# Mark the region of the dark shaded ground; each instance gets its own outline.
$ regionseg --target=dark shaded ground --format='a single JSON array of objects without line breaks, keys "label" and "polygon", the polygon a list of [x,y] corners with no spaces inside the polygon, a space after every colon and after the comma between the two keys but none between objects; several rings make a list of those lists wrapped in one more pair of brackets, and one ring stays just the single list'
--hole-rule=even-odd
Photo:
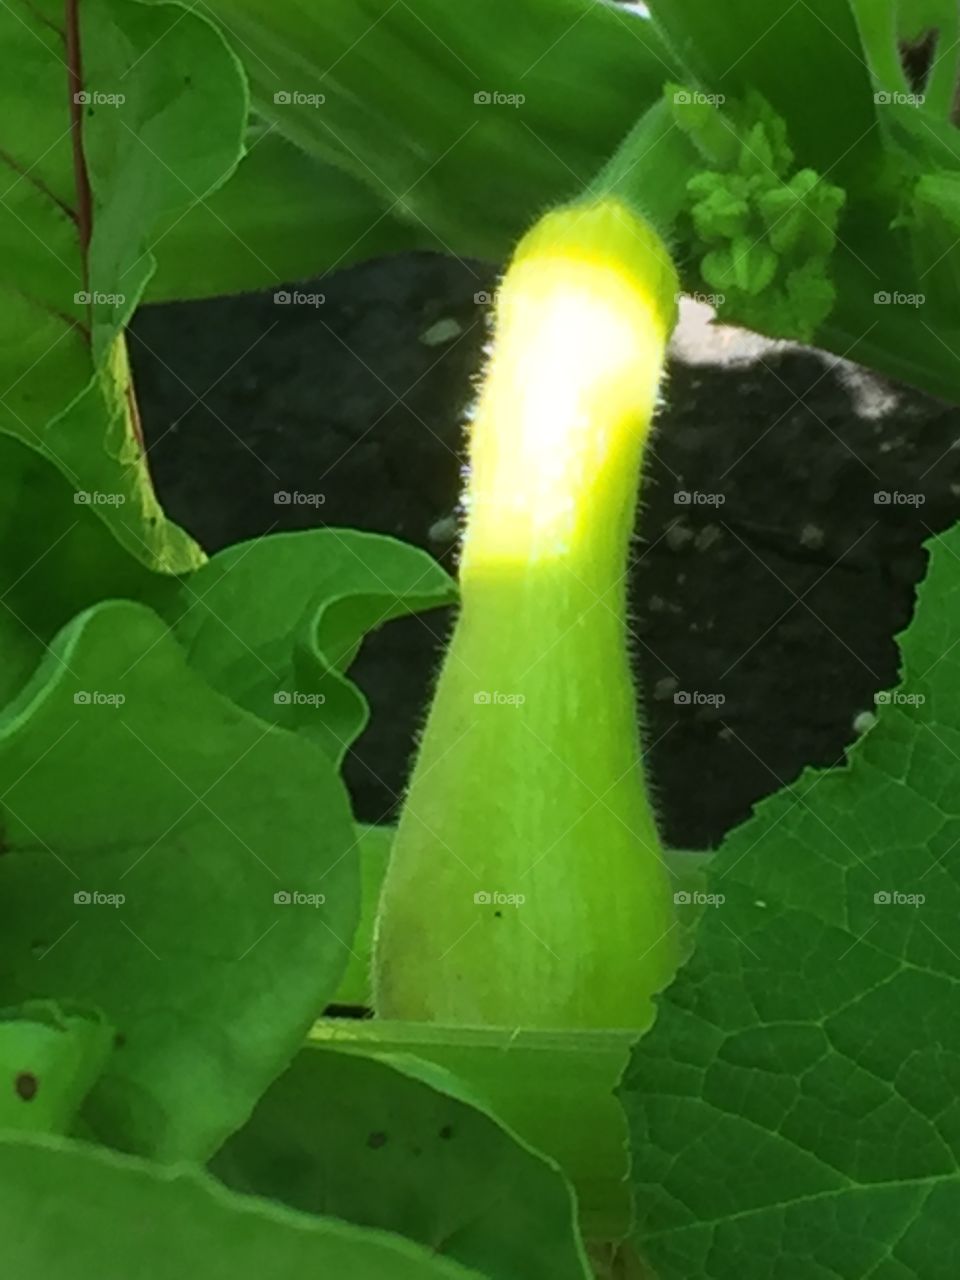
[{"label": "dark shaded ground", "polygon": [[[748,814],[752,804],[811,765],[833,764],[855,735],[854,720],[898,675],[894,637],[908,621],[926,560],[921,541],[960,518],[960,411],[906,389],[877,383],[850,385],[851,371],[810,352],[784,350],[748,367],[692,366],[674,358],[631,569],[634,650],[666,840],[679,847],[708,847]],[[463,443],[461,424],[485,336],[485,308],[473,295],[493,286],[494,270],[424,254],[365,265],[300,289],[324,291],[323,306],[275,305],[272,295],[147,309],[135,321],[131,345],[154,474],[167,510],[210,550],[273,530],[326,522],[394,534],[438,553],[451,568]],[[384,821],[394,810],[449,619],[435,614],[391,624],[369,640],[354,669],[374,708],[372,721],[348,764],[348,780],[361,818]],[[275,505],[274,492],[297,489],[326,496],[321,508]],[[432,325],[453,319],[459,327],[444,342],[423,342]],[[722,695],[723,705],[704,703],[702,695]],[[905,503],[902,495],[922,495],[923,505]]]}]

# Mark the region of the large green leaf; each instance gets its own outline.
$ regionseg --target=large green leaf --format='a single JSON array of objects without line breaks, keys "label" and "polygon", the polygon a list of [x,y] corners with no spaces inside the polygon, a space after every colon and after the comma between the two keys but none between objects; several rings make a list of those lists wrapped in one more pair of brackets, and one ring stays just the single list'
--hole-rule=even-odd
[{"label": "large green leaf", "polygon": [[168,616],[192,663],[216,688],[259,717],[294,729],[315,741],[339,762],[368,719],[367,703],[343,673],[353,659],[365,633],[396,617],[454,602],[455,585],[437,562],[420,549],[384,536],[347,529],[324,529],[276,535],[229,547],[184,581]]},{"label": "large green leaf", "polygon": [[846,173],[875,163],[879,146],[871,80],[849,0],[729,0],[721,6],[710,0],[648,0],[654,23],[682,62],[687,74],[706,92],[736,99],[752,89],[760,92],[787,121],[799,163],[821,171],[830,170],[831,181],[847,186]]},{"label": "large green leaf", "polygon": [[302,1052],[263,1097],[247,1126],[227,1142],[211,1169],[234,1189],[271,1197],[295,1208],[399,1233],[498,1280],[587,1280],[586,1261],[576,1224],[575,1203],[568,1183],[557,1168],[524,1144],[467,1093],[457,1078],[436,1065],[404,1055],[375,1058],[325,1048]]},{"label": "large green leaf", "polygon": [[212,1179],[187,1170],[166,1171],[146,1162],[65,1141],[0,1139],[0,1180],[5,1190],[0,1202],[0,1239],[5,1272],[18,1280],[149,1280],[181,1280],[185,1277],[219,1280],[301,1280],[307,1277],[335,1280],[481,1280],[480,1275],[397,1236],[293,1212],[282,1207],[227,1192]]},{"label": "large green leaf", "polygon": [[251,131],[243,160],[229,181],[183,216],[152,246],[158,265],[144,298],[148,302],[185,300],[264,289],[318,275],[387,253],[427,247],[430,239],[418,228],[388,213],[388,203],[354,177],[334,165],[317,162],[287,141],[272,126]]},{"label": "large green leaf", "polygon": [[456,597],[454,583],[432,558],[417,548],[380,535],[332,528],[271,536],[225,549],[195,572],[177,577],[152,572],[123,548],[88,503],[78,503],[70,485],[49,461],[13,438],[0,435],[0,532],[5,550],[0,563],[0,702],[12,697],[35,668],[52,636],[79,611],[111,596],[147,603],[165,618],[188,653],[191,664],[218,690],[263,720],[297,730],[339,761],[368,719],[367,703],[344,673],[366,632],[404,614],[449,603]]},{"label": "large green leaf", "polygon": [[0,373],[5,391],[0,400],[0,429],[41,446],[79,490],[105,499],[98,510],[120,531],[135,554],[172,570],[186,568],[201,558],[192,541],[162,517],[145,468],[121,332],[155,266],[149,245],[196,201],[226,179],[239,158],[247,111],[246,86],[238,63],[210,23],[179,5],[144,6],[131,0],[88,0],[82,5],[14,2],[0,6],[0,169],[4,187],[0,207]]},{"label": "large green leaf", "polygon": [[597,0],[490,0],[474,6],[429,0],[412,5],[386,0],[326,0],[321,6],[302,0],[212,0],[209,5],[246,66],[258,112],[311,155],[344,168],[369,187],[396,216],[418,227],[434,247],[498,259],[548,202],[579,192],[676,68],[650,24]]},{"label": "large green leaf", "polygon": [[960,1028],[955,1001],[960,972],[960,572],[960,529],[936,540],[914,621],[902,639],[904,678],[897,692],[879,695],[879,722],[855,744],[845,768],[804,774],[796,784],[759,805],[753,818],[727,838],[712,867],[709,889],[724,900],[705,910],[694,956],[661,999],[655,1028],[637,1045],[623,1096],[631,1117],[639,1223],[637,1239],[661,1280],[723,1280],[735,1276],[844,1280],[950,1280],[958,1271]]},{"label": "large green leaf", "polygon": [[102,1141],[165,1159],[204,1157],[241,1123],[264,1088],[283,1068],[338,985],[358,916],[359,884],[346,794],[326,756],[301,738],[258,720],[209,688],[159,617],[141,605],[113,600],[85,612],[58,634],[29,684],[0,717],[0,893],[5,921],[0,936],[0,1005],[66,997],[101,1009],[119,1034],[118,1047],[84,1109],[84,1120]]}]

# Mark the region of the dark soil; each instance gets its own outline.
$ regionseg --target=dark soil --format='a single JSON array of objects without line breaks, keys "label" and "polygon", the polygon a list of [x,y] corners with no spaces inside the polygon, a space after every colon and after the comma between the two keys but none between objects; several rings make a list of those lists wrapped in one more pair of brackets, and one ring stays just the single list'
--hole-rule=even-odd
[{"label": "dark soil", "polygon": [[[763,796],[794,779],[805,765],[833,765],[856,735],[855,721],[897,677],[896,635],[908,622],[926,558],[923,541],[960,518],[960,411],[903,387],[878,382],[813,351],[767,349],[757,361],[735,366],[673,359],[631,566],[633,648],[665,838],[678,848],[713,846]],[[414,254],[364,265],[300,289],[324,292],[323,306],[275,305],[271,295],[145,309],[134,323],[131,345],[154,476],[168,511],[210,551],[271,531],[324,523],[389,533],[427,548],[454,568],[455,513],[464,457],[462,419],[482,357],[486,309],[473,295],[494,285],[493,267]],[[369,639],[353,670],[373,706],[372,722],[348,761],[347,778],[360,818],[383,822],[394,814],[450,617],[435,613],[389,625]],[[320,508],[275,505],[274,492],[297,489],[326,496]],[[739,351],[737,335],[728,330],[720,355]],[[460,328],[444,341],[444,332],[430,327],[452,319]]]}]

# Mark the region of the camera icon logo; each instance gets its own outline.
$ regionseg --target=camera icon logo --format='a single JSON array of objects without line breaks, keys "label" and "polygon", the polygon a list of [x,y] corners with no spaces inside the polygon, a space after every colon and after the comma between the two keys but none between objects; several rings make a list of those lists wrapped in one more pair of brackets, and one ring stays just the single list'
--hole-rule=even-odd
[{"label": "camera icon logo", "polygon": [[474,894],[474,903],[477,905],[489,905],[492,899],[490,893],[485,891],[481,891]]},{"label": "camera icon logo", "polygon": [[78,905],[86,905],[91,903],[91,894],[87,891],[78,891],[74,893],[73,898],[74,903]]},{"label": "camera icon logo", "polygon": [[874,894],[874,903],[880,905],[890,904],[891,900],[891,895],[889,891],[879,891]]},{"label": "camera icon logo", "polygon": [[879,91],[874,94],[874,102],[878,105],[889,105],[892,101],[892,94],[887,91]]},{"label": "camera icon logo", "polygon": [[78,105],[88,105],[91,103],[92,99],[90,92],[86,91],[78,91],[73,94],[73,102]]},{"label": "camera icon logo", "polygon": [[279,491],[274,493],[274,505],[290,505],[292,500],[291,493],[287,491]]},{"label": "camera icon logo", "polygon": [[674,693],[673,700],[676,705],[691,705],[691,694],[687,691],[678,691]]},{"label": "camera icon logo", "polygon": [[480,305],[489,305],[493,300],[492,296],[487,291],[479,291],[474,294],[474,303]]},{"label": "camera icon logo", "polygon": [[79,705],[88,705],[91,701],[91,696],[89,692],[85,691],[76,691],[73,697],[74,704]]},{"label": "camera icon logo", "polygon": [[874,294],[874,303],[877,305],[890,305],[892,301],[892,295],[886,291],[879,291]]},{"label": "camera icon logo", "polygon": [[288,905],[291,901],[291,894],[286,891],[279,891],[274,893],[273,898],[274,903],[278,905]]},{"label": "camera icon logo", "polygon": [[276,91],[273,96],[274,103],[278,105],[286,105],[291,103],[291,95],[289,91]]},{"label": "camera icon logo", "polygon": [[692,101],[692,97],[689,91],[684,90],[680,90],[674,93],[673,98],[674,104],[685,105],[689,105]]},{"label": "camera icon logo", "polygon": [[677,491],[674,495],[674,501],[675,505],[691,505],[691,495],[689,491]]},{"label": "camera icon logo", "polygon": [[93,296],[87,291],[79,291],[74,294],[74,302],[76,305],[85,306],[90,305]]},{"label": "camera icon logo", "polygon": [[74,503],[78,505],[87,505],[91,504],[91,494],[86,491],[78,491],[74,493]]},{"label": "camera icon logo", "polygon": [[281,305],[289,305],[291,302],[291,294],[287,291],[280,290],[282,291],[275,291],[273,298],[274,304]]},{"label": "camera icon logo", "polygon": [[687,891],[681,891],[683,890],[674,892],[673,900],[676,905],[689,905],[691,902],[691,894]]},{"label": "camera icon logo", "polygon": [[291,693],[287,691],[278,691],[274,693],[273,702],[277,705],[288,705],[291,703],[292,699]]},{"label": "camera icon logo", "polygon": [[486,705],[491,703],[491,693],[484,691],[479,691],[474,694],[474,703],[480,705]]},{"label": "camera icon logo", "polygon": [[478,105],[486,105],[490,104],[492,100],[491,93],[488,91],[479,91],[474,94],[474,103]]},{"label": "camera icon logo", "polygon": [[891,704],[891,695],[890,691],[879,691],[874,694],[874,699],[875,705],[881,706]]}]

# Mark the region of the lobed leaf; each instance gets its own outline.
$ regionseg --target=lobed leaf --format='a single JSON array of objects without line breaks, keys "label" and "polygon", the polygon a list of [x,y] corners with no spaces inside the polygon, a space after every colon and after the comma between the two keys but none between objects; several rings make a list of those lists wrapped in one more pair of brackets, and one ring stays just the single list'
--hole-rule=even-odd
[{"label": "lobed leaf", "polygon": [[83,1109],[88,1130],[106,1144],[167,1159],[204,1158],[242,1121],[266,1085],[283,1069],[341,980],[359,910],[359,886],[347,796],[328,758],[300,738],[259,721],[208,687],[160,618],[142,605],[112,600],[85,611],[59,632],[27,687],[0,715],[0,897],[5,907],[0,940],[0,1003],[66,998],[101,1009],[118,1033],[117,1047]]},{"label": "lobed leaf", "polygon": [[896,692],[879,695],[878,723],[852,747],[845,768],[805,772],[797,783],[758,805],[754,817],[727,837],[708,873],[709,889],[724,899],[703,912],[695,953],[662,998],[654,1029],[637,1045],[622,1093],[631,1123],[638,1219],[637,1239],[661,1280],[716,1280],[740,1273],[747,1257],[753,1277],[949,1279],[960,1264],[955,1228],[960,1202],[960,1024],[954,1015],[960,971],[960,804],[956,784],[960,744],[960,573],[960,528],[936,540],[914,620],[902,638],[903,680]]},{"label": "lobed leaf", "polygon": [[303,1276],[329,1276],[344,1280],[483,1280],[479,1273],[437,1256],[399,1236],[293,1212],[267,1202],[228,1193],[212,1179],[187,1169],[168,1171],[141,1161],[66,1141],[0,1139],[0,1178],[5,1188],[0,1207],[0,1225],[5,1263],[18,1280],[116,1280],[179,1280],[187,1274],[209,1280],[297,1280]]}]

